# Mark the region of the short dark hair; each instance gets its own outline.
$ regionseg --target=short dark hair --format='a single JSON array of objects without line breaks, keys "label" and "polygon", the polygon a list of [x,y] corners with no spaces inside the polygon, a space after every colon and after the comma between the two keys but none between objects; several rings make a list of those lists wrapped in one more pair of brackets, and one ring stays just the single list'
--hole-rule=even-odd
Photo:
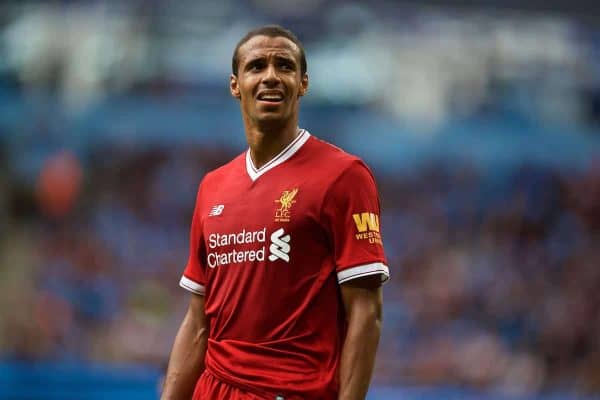
[{"label": "short dark hair", "polygon": [[304,75],[307,70],[307,65],[304,47],[298,38],[290,31],[278,25],[266,25],[254,29],[248,32],[236,45],[232,58],[232,73],[237,76],[239,64],[239,48],[252,38],[256,36],[279,37],[283,37],[288,39],[294,43],[299,48],[300,54],[301,74]]}]

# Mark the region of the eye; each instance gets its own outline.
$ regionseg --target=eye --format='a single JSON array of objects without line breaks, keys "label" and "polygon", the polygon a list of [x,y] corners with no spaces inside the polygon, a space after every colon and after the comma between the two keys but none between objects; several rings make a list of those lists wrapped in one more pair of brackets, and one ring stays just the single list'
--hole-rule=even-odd
[{"label": "eye", "polygon": [[287,61],[284,61],[280,63],[280,68],[283,70],[288,71],[292,71],[295,69],[294,66],[291,62]]},{"label": "eye", "polygon": [[255,60],[257,61],[250,62],[247,67],[246,69],[249,71],[254,72],[261,70],[263,68],[264,64],[265,63],[260,60]]}]

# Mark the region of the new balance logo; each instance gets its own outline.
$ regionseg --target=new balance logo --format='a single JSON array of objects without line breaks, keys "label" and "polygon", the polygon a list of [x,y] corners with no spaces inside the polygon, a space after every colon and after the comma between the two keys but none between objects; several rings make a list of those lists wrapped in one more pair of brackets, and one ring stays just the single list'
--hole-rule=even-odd
[{"label": "new balance logo", "polygon": [[283,236],[285,233],[282,227],[272,234],[270,238],[272,243],[269,248],[270,252],[269,259],[271,261],[275,261],[279,259],[289,263],[289,253],[291,248],[289,244],[290,240],[290,234]]},{"label": "new balance logo", "polygon": [[213,206],[211,210],[208,215],[209,216],[216,216],[220,215],[223,211],[224,207],[224,205],[220,204],[222,205],[217,205]]}]

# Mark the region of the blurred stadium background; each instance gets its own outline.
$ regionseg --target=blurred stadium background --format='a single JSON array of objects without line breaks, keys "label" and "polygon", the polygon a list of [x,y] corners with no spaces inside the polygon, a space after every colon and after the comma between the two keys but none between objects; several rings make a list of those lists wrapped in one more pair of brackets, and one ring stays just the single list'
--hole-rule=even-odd
[{"label": "blurred stadium background", "polygon": [[0,399],[156,399],[172,341],[189,298],[177,285],[187,254],[189,223],[198,182],[205,172],[246,149],[238,105],[228,94],[231,52],[238,39],[250,28],[275,21],[295,31],[306,45],[311,86],[301,111],[301,127],[364,158],[373,168],[381,190],[384,237],[393,280],[386,286],[383,334],[370,399],[522,399],[594,398],[600,387],[600,30],[593,3],[578,8],[578,3],[473,1],[458,6],[389,2],[239,0],[160,2],[162,1],[24,1],[0,3]]}]

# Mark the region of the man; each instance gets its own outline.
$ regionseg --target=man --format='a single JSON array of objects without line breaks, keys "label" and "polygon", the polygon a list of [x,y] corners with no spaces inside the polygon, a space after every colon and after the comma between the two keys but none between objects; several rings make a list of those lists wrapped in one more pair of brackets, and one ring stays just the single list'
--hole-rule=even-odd
[{"label": "man", "polygon": [[304,48],[292,33],[278,26],[265,26],[249,32],[237,45],[232,59],[231,94],[239,100],[249,149],[226,165],[206,175],[200,185],[192,222],[189,259],[179,285],[192,292],[189,308],[175,340],[161,399],[225,399],[363,399],[367,393],[380,334],[382,300],[381,283],[389,277],[379,231],[379,204],[374,179],[362,161],[298,128],[299,101],[309,88]]}]

